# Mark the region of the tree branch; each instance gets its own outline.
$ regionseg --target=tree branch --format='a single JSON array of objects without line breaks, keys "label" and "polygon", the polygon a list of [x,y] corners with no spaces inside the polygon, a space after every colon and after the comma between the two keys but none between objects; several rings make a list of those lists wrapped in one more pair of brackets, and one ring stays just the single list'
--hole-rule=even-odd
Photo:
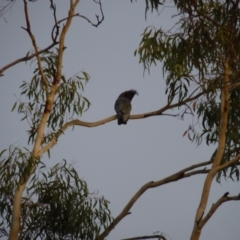
[{"label": "tree branch", "polygon": [[[20,58],[9,64],[5,66],[1,69],[0,70],[0,76],[4,76],[3,75],[2,73],[7,69],[23,61],[27,61],[31,59],[36,56],[40,55],[41,53],[45,52],[50,49],[54,46],[58,44],[60,42],[54,42],[46,48],[40,51],[37,50],[37,46],[35,46],[36,42],[34,37],[31,32],[30,27],[30,23],[27,10],[27,4],[25,0],[23,0],[25,8],[24,7],[26,18],[27,28],[22,28],[25,30],[29,33],[30,36],[33,43],[35,49],[35,53],[31,55],[26,55],[26,57]],[[56,22],[56,10],[55,6],[52,1],[53,0],[50,0],[51,5],[50,6],[54,11],[54,18]],[[75,8],[79,1],[79,0],[75,2],[73,7]],[[71,17],[70,15],[65,19],[71,18],[75,15],[74,13]]]},{"label": "tree branch", "polygon": [[[21,62],[28,61],[37,56],[49,50],[60,42],[56,41],[57,37],[59,34],[59,29],[57,26],[57,30],[55,35],[54,37],[52,32],[52,37],[53,43],[52,43],[47,47],[39,51],[36,51],[35,49],[35,53],[30,55],[27,54],[26,56],[18,59],[8,64],[1,69],[0,70],[0,77],[3,76],[4,71]],[[53,9],[53,13],[55,24],[53,28],[53,29],[55,28],[57,24],[56,13],[56,7],[52,0],[50,0],[50,8]],[[22,29],[26,30],[25,28]]]},{"label": "tree branch", "polygon": [[220,170],[224,170],[223,169],[228,167],[232,165],[237,162],[240,158],[240,154],[238,155],[227,162],[217,167],[216,168],[217,172],[219,172]]},{"label": "tree branch", "polygon": [[[87,122],[76,119],[68,122],[64,124],[62,128],[58,131],[53,139],[39,151],[38,156],[42,156],[42,154],[43,154],[51,148],[57,143],[58,139],[69,127],[74,126],[94,127],[96,127],[107,123],[117,119],[116,115],[114,115],[107,118],[94,122]],[[201,92],[193,97],[185,99],[184,101],[173,104],[172,105],[168,104],[166,105],[162,108],[156,111],[144,113],[142,114],[132,115],[128,118],[131,119],[141,119],[153,116],[167,115],[175,117],[179,115],[164,114],[163,112],[169,109],[170,109],[181,106],[185,104],[198,98],[206,92]]]},{"label": "tree branch", "polygon": [[164,115],[163,114],[163,112],[169,109],[176,108],[174,107],[179,107],[198,98],[203,95],[208,91],[206,90],[203,91],[197,94],[193,97],[189,97],[182,101],[183,102],[178,102],[174,104],[168,104],[166,105],[162,108],[158,110],[153,112],[149,112],[144,114],[133,115],[129,118],[132,119],[139,119],[146,118],[152,116]]},{"label": "tree branch", "polygon": [[[224,70],[224,84],[221,90],[221,120],[219,128],[220,128],[220,132],[219,137],[217,151],[216,155],[213,161],[212,167],[206,177],[203,188],[202,193],[201,199],[197,210],[196,213],[193,230],[192,231],[191,240],[198,240],[200,237],[201,231],[201,227],[200,229],[199,224],[201,221],[203,216],[207,205],[211,187],[212,182],[217,173],[220,169],[219,166],[221,162],[224,153],[226,141],[226,137],[228,121],[228,117],[230,106],[230,95],[229,91],[230,73],[230,67],[228,61],[230,60],[226,59],[225,61]],[[221,168],[225,168],[226,165]]]},{"label": "tree branch", "polygon": [[197,14],[199,14],[197,15],[194,15],[194,17],[199,17],[197,16],[199,15],[203,17],[204,18],[211,22],[216,26],[228,32],[233,32],[231,29],[224,26],[220,24],[210,17],[197,9],[196,7],[195,10]]},{"label": "tree branch", "polygon": [[[59,29],[59,25],[60,23],[65,21],[69,19],[69,16],[58,21],[56,19],[56,9],[55,4],[53,4],[52,0],[50,0],[51,4],[50,7],[53,9],[54,13],[55,25],[53,27],[51,35],[52,37],[53,42],[56,41],[57,36],[58,36]],[[79,13],[77,13],[71,16],[71,18],[76,17],[76,16],[80,17],[84,19],[92,25],[92,26],[97,27],[103,22],[104,18],[104,14],[103,12],[101,0],[98,1],[94,0],[93,1],[98,4],[99,4],[100,9],[101,13],[101,20],[98,15],[96,15],[97,21],[97,23],[93,23],[90,19],[84,16]],[[54,31],[56,27],[57,31],[56,29],[56,34],[54,37]]]},{"label": "tree branch", "polygon": [[78,16],[84,19],[92,25],[92,26],[97,27],[103,22],[104,18],[104,16],[102,6],[101,0],[98,1],[94,0],[92,0],[96,3],[100,5],[99,6],[101,13],[101,18],[100,20],[98,15],[96,15],[97,21],[98,22],[94,24],[90,19],[78,13],[79,14],[75,14]]},{"label": "tree branch", "polygon": [[[54,42],[56,42],[57,37],[59,34],[59,27],[57,22],[56,11],[56,6],[53,2],[53,0],[50,0],[50,7],[53,11],[53,15],[55,24],[53,27],[51,35],[53,43]],[[56,32],[55,36],[53,36],[53,32],[55,28],[56,26]]]},{"label": "tree branch", "polygon": [[[55,21],[55,24],[52,29],[51,36],[53,41],[56,41],[57,37],[59,34],[59,29],[60,27],[58,26],[60,23],[65,21],[69,19],[70,18],[72,18],[79,15],[77,14],[79,13],[75,14],[71,16],[69,16],[60,20],[56,22]],[[54,32],[55,28],[57,29],[56,32],[55,36],[54,37]],[[54,20],[56,21],[56,19]],[[52,9],[52,6],[51,7]]]},{"label": "tree branch", "polygon": [[159,240],[163,239],[161,240],[167,240],[167,238],[166,238],[162,235],[151,235],[147,236],[142,236],[130,238],[121,239],[124,240],[137,240],[148,239],[152,239],[157,238]]},{"label": "tree branch", "polygon": [[25,30],[26,30],[29,35],[35,50],[35,51],[37,54],[36,56],[39,70],[43,81],[45,86],[46,96],[47,99],[48,97],[48,88],[49,84],[47,79],[43,71],[41,60],[41,59],[40,55],[38,51],[38,47],[36,41],[36,40],[31,30],[31,26],[29,18],[27,3],[27,1],[25,0],[23,0],[24,4],[24,9],[26,22],[27,28],[25,28],[21,27]]},{"label": "tree branch", "polygon": [[[53,81],[52,93],[51,91],[52,96],[55,96],[57,89],[58,84],[61,78],[62,72],[62,67],[63,55],[65,47],[64,45],[65,41],[65,37],[68,30],[71,24],[73,16],[75,15],[75,10],[80,0],[76,0],[74,1],[70,1],[70,8],[68,13],[68,17],[65,25],[64,25],[60,35],[59,46],[58,63],[57,67],[57,71],[54,82]],[[52,98],[51,100],[53,100]]]},{"label": "tree branch", "polygon": [[226,136],[228,121],[228,117],[230,106],[230,92],[229,94],[230,71],[228,62],[227,61],[226,59],[224,72],[225,74],[224,85],[221,91],[221,116],[220,129],[220,134],[219,138],[218,147],[217,151],[216,156],[213,163],[213,168],[219,166],[221,162],[222,157],[224,153],[226,141]]},{"label": "tree branch", "polygon": [[4,15],[8,10],[12,8],[13,4],[17,1],[15,0],[10,0],[12,1],[7,1],[5,2],[10,2],[5,5],[4,6],[2,2],[0,8],[0,18],[3,17],[4,18],[5,22],[7,22],[7,21],[3,16],[4,16]]},{"label": "tree branch", "polygon": [[58,42],[56,42],[49,45],[49,46],[39,51],[34,53],[35,54],[28,55],[28,54],[24,57],[18,59],[6,65],[1,69],[0,70],[0,77],[3,76],[4,76],[3,73],[4,71],[21,62],[22,62],[26,61],[25,62],[30,60],[38,55],[43,53],[54,47],[54,46],[58,44]]},{"label": "tree branch", "polygon": [[[51,92],[46,102],[45,108],[40,121],[35,142],[32,150],[31,157],[34,160],[38,158],[37,154],[40,149],[45,127],[50,113],[52,109],[54,99],[58,88],[58,84],[61,78],[62,68],[62,62],[64,47],[64,43],[66,34],[71,24],[72,17],[70,16],[74,15],[75,9],[80,0],[74,0],[76,1],[71,0],[70,8],[68,14],[69,18],[66,23],[62,30],[60,37],[58,57],[58,61],[57,72],[53,83]],[[14,195],[13,212],[12,223],[10,229],[9,240],[14,240],[18,238],[20,228],[21,204],[22,195],[28,180],[35,169],[34,163],[30,171],[22,174]],[[24,1],[25,13],[26,17],[27,29],[28,33],[31,34],[30,27],[30,23],[28,18],[27,9],[27,5],[26,0],[22,0]],[[35,41],[34,36],[31,35],[31,39],[32,39],[35,50],[37,52],[37,46]],[[40,63],[40,58],[37,53],[38,60],[39,65]]]},{"label": "tree branch", "polygon": [[216,211],[221,204],[225,202],[232,201],[239,201],[240,199],[240,194],[237,196],[232,196],[228,197],[229,192],[228,194],[228,192],[226,193],[220,198],[219,199],[215,204],[213,204],[206,216],[200,221],[199,226],[200,229],[203,228],[203,227]]},{"label": "tree branch", "polygon": [[206,166],[212,163],[211,161],[207,161],[197,164],[193,165],[182,170],[177,172],[176,173],[156,182],[152,181],[142,186],[137,192],[130,200],[119,215],[115,218],[113,222],[106,228],[104,232],[97,237],[97,240],[103,240],[120,221],[127,215],[128,215],[129,211],[131,208],[144,192],[151,188],[159,187],[159,186],[182,179],[188,177],[198,174],[204,174],[208,173],[209,170],[205,170],[193,171],[191,173],[187,173],[191,170],[193,170],[200,167]]}]

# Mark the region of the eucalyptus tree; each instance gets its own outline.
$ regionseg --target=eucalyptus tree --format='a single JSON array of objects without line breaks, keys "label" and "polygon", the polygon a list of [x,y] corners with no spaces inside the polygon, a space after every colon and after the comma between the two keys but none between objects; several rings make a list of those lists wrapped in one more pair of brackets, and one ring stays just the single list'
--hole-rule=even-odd
[{"label": "eucalyptus tree", "polygon": [[[101,9],[101,18],[97,17],[97,22],[93,23],[90,19],[75,12],[80,0],[69,1],[69,9],[67,17],[59,20],[57,18],[57,7],[52,0],[48,1],[53,14],[54,23],[51,36],[52,42],[46,48],[39,50],[30,19],[27,0],[23,0],[23,6],[26,24],[23,28],[30,37],[34,50],[8,64],[0,69],[0,75],[4,77],[4,72],[18,63],[35,59],[36,67],[30,82],[24,81],[21,85],[21,98],[12,106],[12,111],[17,110],[19,114],[23,114],[23,119],[29,123],[28,138],[28,144],[33,147],[30,151],[27,147],[20,148],[15,146],[10,146],[8,150],[4,150],[0,153],[1,161],[0,175],[1,179],[0,188],[1,192],[0,199],[0,237],[7,236],[11,239],[95,239],[103,229],[111,223],[112,219],[108,206],[108,201],[94,193],[89,192],[86,182],[79,178],[78,174],[74,168],[67,164],[66,160],[62,163],[48,169],[41,159],[46,152],[50,158],[50,150],[56,143],[57,139],[67,127],[66,118],[73,119],[80,115],[90,107],[90,101],[83,95],[84,86],[90,77],[85,71],[68,78],[62,72],[62,68],[65,46],[65,38],[74,17],[80,17],[89,21],[96,28],[104,19],[101,2],[95,1]],[[16,1],[12,1],[6,5],[2,5],[1,15],[13,5]]]},{"label": "eucalyptus tree", "polygon": [[[23,0],[26,23],[25,29],[31,40],[35,50],[1,68],[0,76],[7,70],[20,62],[35,59],[37,65],[30,82],[23,82],[20,87],[23,100],[15,103],[12,110],[17,110],[30,125],[28,142],[32,149],[14,147],[1,151],[1,166],[0,175],[2,180],[1,185],[1,198],[0,212],[2,219],[0,223],[1,234],[7,236],[10,230],[9,239],[35,239],[39,237],[47,239],[105,239],[118,223],[127,215],[132,207],[146,190],[200,174],[206,175],[199,206],[196,212],[191,239],[199,239],[203,227],[222,203],[227,201],[240,200],[240,195],[230,196],[226,192],[206,213],[206,208],[212,183],[215,178],[220,181],[222,176],[238,180],[239,176],[239,101],[239,40],[240,36],[239,27],[240,10],[239,1],[177,1],[171,2],[176,9],[176,24],[170,29],[166,29],[151,27],[145,28],[139,47],[135,52],[146,71],[150,71],[152,65],[163,64],[163,72],[166,83],[166,92],[167,104],[159,107],[156,111],[131,115],[129,119],[138,119],[164,115],[168,115],[182,117],[186,114],[191,114],[194,122],[184,134],[191,140],[201,144],[203,140],[209,145],[217,145],[216,149],[206,162],[201,162],[183,169],[163,179],[149,182],[143,185],[129,201],[120,213],[113,219],[108,208],[108,201],[89,192],[85,182],[81,180],[73,167],[67,165],[65,161],[48,170],[40,158],[45,154],[50,154],[50,150],[56,145],[58,140],[67,129],[74,126],[91,127],[96,127],[116,119],[115,115],[106,118],[95,122],[85,122],[76,118],[89,108],[90,104],[89,100],[83,96],[84,85],[89,79],[88,73],[84,72],[78,75],[68,78],[62,73],[62,68],[65,46],[65,37],[74,18],[81,17],[97,28],[104,19],[101,1],[94,1],[99,7],[101,15],[97,17],[96,23],[75,11],[80,0],[69,0],[70,5],[67,17],[58,21],[56,15],[57,8],[53,1],[49,1],[53,14],[54,24],[51,35],[52,43],[44,49],[39,50],[31,25],[28,13],[27,0]],[[149,11],[158,11],[161,17],[162,8],[168,7],[168,1],[146,0],[146,18]],[[162,236],[147,236],[153,238],[166,239]],[[177,109],[178,113],[172,113],[172,109]]]},{"label": "eucalyptus tree", "polygon": [[[177,8],[177,13],[174,17],[177,19],[175,25],[170,29],[165,30],[161,28],[149,27],[145,29],[139,48],[134,53],[139,55],[141,62],[146,70],[150,71],[151,65],[155,65],[159,62],[163,62],[163,73],[166,78],[166,92],[169,102],[176,100],[181,104],[184,100],[197,93],[201,96],[187,103],[183,109],[183,114],[188,113],[192,114],[194,122],[184,134],[188,136],[191,141],[195,141],[200,144],[204,141],[209,145],[217,145],[216,149],[213,153],[208,164],[207,172],[198,209],[197,208],[191,239],[199,239],[203,227],[220,205],[224,202],[232,200],[240,200],[240,195],[230,196],[228,192],[219,199],[206,214],[206,208],[211,188],[212,181],[217,177],[217,181],[221,181],[221,176],[239,180],[240,136],[240,116],[239,112],[240,74],[240,40],[240,1],[233,1],[229,0],[221,1],[216,0],[206,1],[181,1],[175,0],[173,4]],[[149,0],[147,10],[159,10],[169,4],[167,1],[161,1]]]}]

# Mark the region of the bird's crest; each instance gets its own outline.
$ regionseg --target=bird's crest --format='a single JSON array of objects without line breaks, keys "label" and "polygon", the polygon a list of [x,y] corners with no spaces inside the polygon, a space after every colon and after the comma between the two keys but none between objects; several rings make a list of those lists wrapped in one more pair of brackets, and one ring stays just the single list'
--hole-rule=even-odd
[{"label": "bird's crest", "polygon": [[129,99],[129,101],[131,101],[136,93],[137,96],[138,94],[139,93],[135,90],[129,90],[127,91],[126,91],[120,94],[119,97],[123,97]]}]

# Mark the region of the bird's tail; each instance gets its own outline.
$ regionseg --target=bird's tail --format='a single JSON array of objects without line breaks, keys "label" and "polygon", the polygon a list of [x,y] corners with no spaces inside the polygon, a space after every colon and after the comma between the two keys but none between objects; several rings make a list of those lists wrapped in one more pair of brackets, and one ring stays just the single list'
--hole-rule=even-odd
[{"label": "bird's tail", "polygon": [[118,112],[117,115],[118,121],[118,125],[125,124],[127,124],[127,119],[125,122],[123,118],[123,113],[122,112]]}]

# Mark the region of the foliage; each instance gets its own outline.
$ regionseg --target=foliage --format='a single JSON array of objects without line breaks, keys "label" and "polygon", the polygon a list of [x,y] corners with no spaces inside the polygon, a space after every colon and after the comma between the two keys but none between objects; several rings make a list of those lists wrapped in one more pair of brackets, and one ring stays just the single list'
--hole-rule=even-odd
[{"label": "foliage", "polygon": [[[22,27],[28,34],[35,50],[27,53],[25,57],[17,59],[4,67],[0,70],[2,77],[5,70],[20,62],[32,60],[36,57],[36,66],[31,81],[24,81],[20,87],[22,96],[13,104],[12,111],[17,110],[19,114],[24,114],[22,119],[29,123],[28,136],[28,144],[33,146],[32,152],[26,148],[10,147],[8,156],[4,156],[5,150],[0,153],[0,176],[1,180],[0,191],[0,236],[9,236],[9,239],[95,239],[101,232],[105,230],[112,221],[108,207],[108,201],[94,193],[89,192],[86,182],[80,179],[74,168],[66,165],[66,161],[53,167],[49,170],[41,161],[42,155],[47,151],[50,158],[50,150],[71,120],[75,120],[91,107],[89,100],[82,95],[85,85],[91,77],[85,72],[78,73],[67,79],[62,72],[63,55],[65,48],[65,36],[75,15],[75,10],[80,0],[71,1],[67,17],[57,20],[57,7],[53,0],[49,1],[54,20],[51,37],[53,42],[46,48],[39,50],[35,37],[31,29],[31,23],[28,12],[28,0],[23,0],[26,28]],[[104,20],[101,2],[93,1],[99,5],[102,16],[97,18],[97,24],[92,23],[86,16],[78,14],[79,17],[83,18],[96,27]],[[8,4],[3,1],[0,18],[9,10],[16,1],[12,1]],[[56,49],[52,50],[55,45],[59,45]]]},{"label": "foliage", "polygon": [[[46,76],[48,83],[48,87],[44,82],[39,68],[38,67],[34,70],[34,74],[30,82],[24,81],[20,88],[22,89],[21,94],[21,99],[13,104],[12,111],[17,107],[18,113],[24,114],[23,120],[27,119],[30,126],[28,143],[34,143],[38,127],[41,120],[42,114],[45,109],[45,104],[47,100],[47,96],[51,93],[52,87],[55,84],[54,81],[56,77],[58,61],[58,49],[54,52],[48,51],[42,54],[41,57],[44,75]],[[67,79],[62,74],[53,108],[49,116],[47,124],[47,133],[42,140],[42,144],[45,144],[49,142],[61,128],[66,121],[67,120],[75,118],[77,116],[81,116],[84,111],[88,110],[91,102],[80,93],[84,91],[84,85],[89,81],[90,77],[86,72],[82,72],[82,76],[77,74]]]},{"label": "foliage", "polygon": [[[238,166],[240,150],[239,126],[240,122],[239,113],[239,48],[239,28],[240,12],[239,1],[183,1],[177,0],[173,2],[178,10],[178,21],[170,30],[158,29],[151,27],[145,28],[139,48],[135,52],[140,58],[145,70],[150,71],[150,66],[163,62],[163,75],[166,79],[166,93],[169,102],[158,111],[133,116],[139,118],[161,115],[167,110],[175,108],[184,109],[182,115],[188,113],[192,114],[194,122],[186,132],[191,140],[200,144],[204,139],[208,145],[218,145],[212,156],[212,161],[203,162],[184,169],[162,180],[147,183],[132,197],[121,213],[113,221],[108,208],[108,201],[89,192],[86,183],[80,179],[74,168],[67,165],[65,160],[49,169],[41,161],[42,155],[56,144],[59,136],[70,126],[78,125],[87,126],[96,126],[113,120],[115,116],[91,124],[76,119],[91,106],[89,100],[82,95],[85,83],[89,80],[89,76],[85,71],[68,79],[62,74],[62,65],[65,46],[65,37],[74,17],[80,17],[88,21],[93,26],[97,27],[104,19],[101,2],[93,0],[99,7],[102,14],[102,19],[96,14],[97,24],[95,24],[86,17],[74,12],[80,0],[71,1],[67,17],[57,21],[56,4],[50,0],[50,7],[53,13],[54,21],[52,32],[52,44],[39,52],[35,37],[32,32],[28,13],[27,0],[23,0],[26,25],[24,29],[28,34],[34,47],[34,52],[7,65],[0,70],[1,74],[7,69],[22,61],[28,61],[36,56],[37,66],[30,81],[24,81],[20,87],[21,91],[21,98],[12,106],[12,111],[16,109],[25,116],[21,119],[29,122],[28,143],[33,145],[32,152],[26,148],[10,147],[8,156],[4,157],[5,151],[0,152],[0,177],[2,181],[0,187],[1,194],[0,199],[0,237],[9,235],[9,239],[104,239],[123,218],[130,213],[129,210],[142,194],[148,189],[198,174],[207,174],[203,189],[201,201],[195,217],[193,233],[193,239],[198,239],[202,228],[222,202],[240,199],[239,195],[232,197],[226,192],[212,207],[209,212],[205,213],[212,180],[218,173],[218,180],[223,176],[239,179],[239,170]],[[151,0],[146,0],[145,17],[148,11],[157,11],[160,15],[159,8],[167,1]],[[195,125],[200,124],[200,131]],[[8,7],[1,8],[6,12]],[[59,47],[51,51],[55,45]],[[220,122],[225,119],[224,125]]]},{"label": "foliage", "polygon": [[[221,113],[221,90],[224,83],[224,72],[225,62],[228,61],[231,69],[230,83],[229,87],[230,91],[231,104],[228,122],[227,141],[222,163],[226,162],[240,153],[240,121],[239,108],[240,100],[239,96],[240,58],[240,27],[239,23],[240,17],[240,5],[239,1],[215,1],[174,1],[179,12],[179,20],[170,31],[166,31],[162,28],[158,29],[151,27],[146,28],[143,33],[139,48],[135,51],[135,55],[138,54],[145,69],[149,71],[152,64],[156,65],[159,62],[163,62],[163,74],[166,75],[166,91],[169,101],[176,97],[179,103],[197,91],[206,93],[203,97],[199,98],[197,102],[192,102],[191,113],[194,118],[196,123],[191,126],[189,130],[189,135],[191,140],[196,140],[199,145],[204,138],[207,144],[217,144],[219,137],[219,133]],[[235,164],[229,171],[226,169],[219,173],[218,181],[221,175],[239,178],[239,172],[238,168]],[[194,127],[198,122],[201,127],[200,131]]]},{"label": "foliage", "polygon": [[[145,18],[147,18],[147,12],[151,10],[152,13],[155,9],[158,13],[159,6],[164,5],[162,4],[166,1],[164,0],[145,0],[146,7],[145,8]],[[133,2],[133,0],[130,1]]]},{"label": "foliage", "polygon": [[[96,236],[111,223],[112,219],[108,206],[108,201],[102,197],[98,197],[96,194],[89,192],[86,182],[80,179],[76,171],[72,166],[67,166],[65,159],[61,164],[57,164],[49,169],[39,160],[36,171],[32,176],[27,187],[21,203],[22,207],[22,223],[20,235],[20,239],[37,239],[38,236],[42,239],[95,239]],[[13,198],[12,194],[16,188],[18,183],[22,167],[27,163],[30,153],[26,149],[22,150],[18,148],[10,148],[8,157],[3,156],[6,151],[1,152],[0,167],[0,177],[1,181],[0,189],[1,193],[0,198],[0,237],[8,236],[12,213],[13,202]]]}]

